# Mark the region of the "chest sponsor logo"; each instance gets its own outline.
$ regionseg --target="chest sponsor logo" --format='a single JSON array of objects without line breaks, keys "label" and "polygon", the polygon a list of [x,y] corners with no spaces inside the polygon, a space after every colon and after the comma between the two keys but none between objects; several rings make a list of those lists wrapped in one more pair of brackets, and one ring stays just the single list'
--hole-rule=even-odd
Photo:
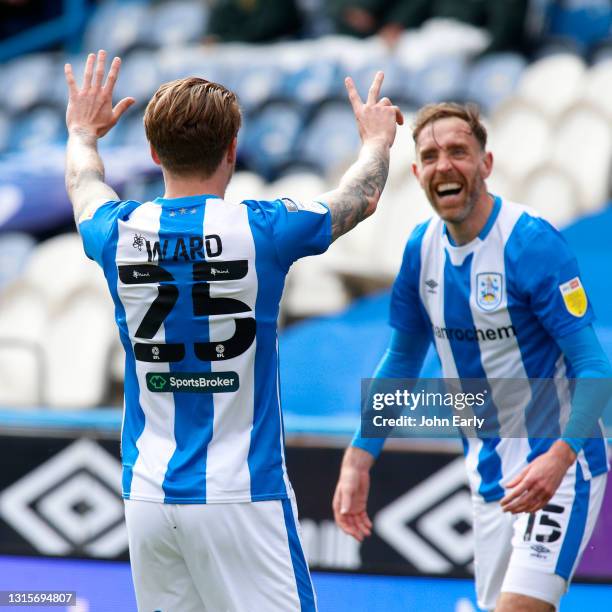
[{"label": "chest sponsor logo", "polygon": [[146,381],[148,390],[155,393],[181,392],[202,393],[211,393],[234,392],[238,390],[239,386],[239,378],[237,373],[229,371],[227,372],[205,373],[194,373],[152,372],[146,373]]},{"label": "chest sponsor logo", "polygon": [[587,310],[588,305],[588,301],[586,293],[582,285],[579,277],[575,277],[569,281],[559,286],[565,306],[569,313],[576,317],[580,318],[584,316]]},{"label": "chest sponsor logo", "polygon": [[492,311],[501,304],[503,291],[503,278],[501,273],[485,272],[477,274],[476,279],[476,291],[477,289],[476,301],[479,308],[485,311]]}]

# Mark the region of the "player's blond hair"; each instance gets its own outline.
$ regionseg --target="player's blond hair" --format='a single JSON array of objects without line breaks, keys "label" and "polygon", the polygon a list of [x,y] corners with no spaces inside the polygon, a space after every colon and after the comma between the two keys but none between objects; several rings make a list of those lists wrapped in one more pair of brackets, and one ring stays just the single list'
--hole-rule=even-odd
[{"label": "player's blond hair", "polygon": [[486,149],[487,139],[487,131],[480,119],[480,112],[478,106],[470,103],[463,105],[450,102],[444,102],[442,103],[430,104],[426,105],[419,110],[414,120],[413,127],[413,138],[416,146],[419,135],[422,130],[429,124],[441,119],[454,117],[462,120],[466,122],[483,151]]},{"label": "player's blond hair", "polygon": [[218,167],[231,142],[237,134],[241,124],[241,113],[235,94],[219,84],[195,76],[171,81],[160,86],[147,105],[144,118],[146,136],[158,155],[163,167],[177,175],[199,175],[205,178],[210,177]]}]

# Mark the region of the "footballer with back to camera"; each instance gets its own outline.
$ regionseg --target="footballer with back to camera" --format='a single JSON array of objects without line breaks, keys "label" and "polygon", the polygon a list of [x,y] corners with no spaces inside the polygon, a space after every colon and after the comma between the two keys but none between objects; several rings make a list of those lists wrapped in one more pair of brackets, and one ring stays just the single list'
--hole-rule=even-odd
[{"label": "footballer with back to camera", "polygon": [[[417,379],[426,353],[432,342],[440,359],[444,379],[477,379],[491,385],[493,414],[499,423],[499,435],[463,437],[465,460],[472,497],[475,550],[475,578],[478,603],[482,609],[499,612],[550,612],[557,609],[595,526],[601,507],[609,467],[606,445],[599,418],[610,395],[612,369],[592,326],[594,315],[574,257],[563,237],[533,210],[488,192],[485,182],[492,172],[493,156],[487,149],[487,133],[474,106],[444,103],[425,106],[417,113],[413,133],[417,158],[412,170],[437,216],[415,228],[407,242],[401,267],[393,287],[389,319],[392,330],[390,345],[374,373],[374,379]],[[384,444],[384,439],[364,438],[359,429],[344,456],[333,502],[334,516],[341,529],[360,540],[371,534],[372,523],[366,509],[370,479],[369,471]],[[494,391],[498,380],[522,381],[523,395],[516,401]],[[511,412],[519,417],[519,429],[504,437],[502,420]],[[533,379],[548,379],[550,393],[542,398]],[[542,414],[549,434],[540,437],[541,429],[533,426]]]},{"label": "footballer with back to camera", "polygon": [[127,97],[112,107],[112,94],[121,63],[115,58],[105,79],[105,51],[87,57],[82,85],[78,86],[69,63],[64,67],[69,91],[66,184],[86,254],[102,266],[115,307],[116,320],[126,355],[122,438],[123,490],[133,580],[139,612],[316,611],[316,601],[299,536],[295,498],[286,472],[278,374],[277,315],[286,272],[297,258],[324,252],[332,241],[374,212],[388,175],[389,153],[402,113],[386,98],[378,99],[384,74],[378,72],[363,103],[349,77],[346,84],[362,143],[358,158],[343,176],[338,187],[310,202],[296,200],[225,202],[224,195],[234,169],[241,116],[235,95],[220,84],[193,77],[162,84],[147,105],[144,121],[152,156],[163,172],[166,193],[150,202],[122,201],[104,179],[104,167],[95,144],[135,101]]}]

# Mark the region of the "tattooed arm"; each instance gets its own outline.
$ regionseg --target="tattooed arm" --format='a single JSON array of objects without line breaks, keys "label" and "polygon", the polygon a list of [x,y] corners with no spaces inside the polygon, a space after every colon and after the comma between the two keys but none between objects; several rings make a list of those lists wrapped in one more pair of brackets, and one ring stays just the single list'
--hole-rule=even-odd
[{"label": "tattooed arm", "polygon": [[112,92],[118,75],[120,64],[119,57],[113,60],[106,82],[102,85],[105,69],[106,52],[99,51],[94,75],[95,54],[90,54],[87,59],[82,88],[77,87],[71,64],[66,64],[65,73],[69,91],[69,99],[66,116],[66,120],[69,133],[66,156],[66,188],[74,210],[75,220],[78,228],[79,220],[85,213],[92,214],[104,202],[118,198],[114,190],[104,182],[104,166],[97,150],[97,140],[104,135],[116,124],[120,117],[134,102],[134,98],[125,98],[112,108]]},{"label": "tattooed arm", "polygon": [[339,187],[317,198],[328,204],[332,217],[332,239],[334,240],[351,229],[375,211],[387,179],[389,166],[390,149],[395,137],[397,124],[403,124],[403,118],[399,109],[391,104],[388,98],[378,99],[384,76],[382,72],[378,72],[370,88],[366,104],[362,102],[352,80],[348,77],[345,82],[350,100],[356,119],[362,143],[362,147],[358,159],[343,176]]}]

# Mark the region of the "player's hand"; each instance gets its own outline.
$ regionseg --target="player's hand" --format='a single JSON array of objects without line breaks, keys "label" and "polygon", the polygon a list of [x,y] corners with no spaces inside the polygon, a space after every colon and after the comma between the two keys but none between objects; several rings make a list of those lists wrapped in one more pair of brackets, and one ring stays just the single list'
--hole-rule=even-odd
[{"label": "player's hand", "polygon": [[378,71],[369,90],[367,99],[365,103],[361,100],[353,81],[349,76],[344,81],[357,123],[360,136],[362,143],[379,142],[389,147],[394,143],[397,125],[403,125],[404,119],[399,107],[393,105],[387,96],[378,100],[384,76],[383,72]]},{"label": "player's hand", "polygon": [[122,114],[136,101],[132,97],[124,98],[113,107],[112,102],[113,91],[119,72],[121,61],[118,57],[114,57],[104,85],[106,51],[100,50],[97,55],[92,53],[88,55],[85,67],[82,87],[78,89],[71,64],[65,64],[65,74],[69,92],[69,98],[66,116],[66,121],[69,132],[75,130],[81,131],[97,138],[104,136],[118,121]]},{"label": "player's hand", "polygon": [[342,465],[339,478],[332,503],[335,521],[342,530],[361,542],[366,537],[371,535],[372,524],[366,509],[370,483],[369,470],[374,460],[372,455],[358,448],[350,447],[345,454]]},{"label": "player's hand", "polygon": [[570,465],[574,462],[576,455],[570,447],[563,441],[557,441],[549,450],[532,461],[518,476],[508,483],[507,488],[512,489],[500,502],[503,511],[515,514],[524,512],[529,513],[536,512],[544,507],[550,500],[558,488]]}]

